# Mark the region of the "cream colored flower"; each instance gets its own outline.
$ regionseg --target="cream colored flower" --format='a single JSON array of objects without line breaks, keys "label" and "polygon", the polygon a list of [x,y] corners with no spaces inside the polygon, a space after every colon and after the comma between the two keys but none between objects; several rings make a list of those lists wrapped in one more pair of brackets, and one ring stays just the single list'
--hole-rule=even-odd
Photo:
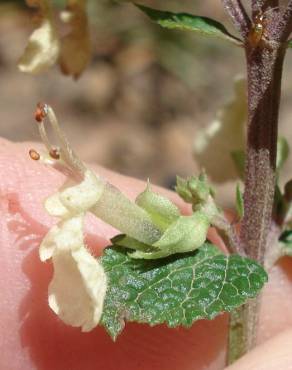
[{"label": "cream colored flower", "polygon": [[[132,202],[115,187],[94,173],[83,164],[74,152],[59,125],[53,110],[47,104],[39,104],[35,114],[41,138],[47,149],[44,155],[32,149],[30,151],[31,158],[52,166],[68,176],[75,185],[71,186],[64,186],[62,190],[51,196],[45,201],[45,208],[50,215],[57,217],[61,220],[47,233],[40,246],[39,254],[41,261],[52,260],[54,268],[54,275],[49,287],[49,306],[64,322],[72,326],[81,327],[83,331],[92,330],[98,323],[101,317],[107,286],[106,275],[99,260],[90,255],[85,246],[83,232],[83,223],[86,212],[90,212],[131,237],[143,243],[153,243],[161,237],[162,231],[153,223],[149,214],[142,208]],[[52,145],[48,137],[44,120],[47,117],[59,145],[58,147]]]},{"label": "cream colored flower", "polygon": [[[53,278],[49,286],[48,300],[50,308],[58,315],[63,322],[74,327],[81,327],[83,331],[91,331],[99,322],[102,314],[107,285],[106,275],[101,264],[88,251],[84,242],[83,227],[85,213],[91,209],[99,200],[104,190],[104,183],[91,170],[85,170],[82,181],[78,184],[55,194],[48,198],[45,203],[45,207],[49,214],[60,218],[60,222],[51,228],[41,243],[39,252],[41,261],[52,259],[54,270]],[[63,162],[65,163],[66,155]]]},{"label": "cream colored flower", "polygon": [[22,72],[37,73],[42,72],[55,64],[58,59],[60,50],[60,45],[58,36],[53,19],[51,7],[48,0],[38,0],[40,1],[28,2],[28,5],[39,7],[41,17],[41,21],[38,28],[32,33],[23,54],[19,60],[18,67]]},{"label": "cream colored flower", "polygon": [[61,222],[51,229],[43,241],[40,248],[40,256],[43,261],[52,257],[54,268],[54,275],[49,287],[49,306],[65,323],[74,327],[81,327],[83,331],[90,331],[99,323],[102,313],[107,284],[106,275],[101,264],[87,250],[84,244],[83,237],[83,225],[84,213]]}]

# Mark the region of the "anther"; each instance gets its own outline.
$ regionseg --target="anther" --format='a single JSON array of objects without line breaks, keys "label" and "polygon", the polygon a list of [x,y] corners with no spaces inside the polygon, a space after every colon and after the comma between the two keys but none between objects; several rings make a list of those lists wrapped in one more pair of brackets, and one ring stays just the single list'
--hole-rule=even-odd
[{"label": "anther", "polygon": [[40,123],[40,122],[44,121],[43,120],[47,115],[47,105],[43,103],[38,103],[37,106],[37,108],[35,112],[35,120]]},{"label": "anther", "polygon": [[36,150],[32,149],[29,150],[29,155],[31,159],[36,161],[40,159],[40,155]]},{"label": "anther", "polygon": [[49,152],[50,157],[56,160],[60,159],[60,150],[57,148],[52,148]]}]

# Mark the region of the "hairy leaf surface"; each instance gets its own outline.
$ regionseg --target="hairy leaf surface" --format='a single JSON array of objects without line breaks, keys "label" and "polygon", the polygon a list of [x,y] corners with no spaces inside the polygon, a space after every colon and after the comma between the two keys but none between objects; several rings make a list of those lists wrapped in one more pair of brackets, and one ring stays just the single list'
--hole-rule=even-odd
[{"label": "hairy leaf surface", "polygon": [[184,326],[191,326],[193,322],[199,319],[212,319],[221,312],[230,311],[242,304],[249,298],[255,297],[267,280],[267,276],[262,267],[252,260],[238,256],[225,256],[213,244],[206,243],[195,252],[176,255],[156,261],[137,260],[130,258],[128,254],[128,249],[120,247],[111,247],[106,249],[101,259],[102,264],[106,272],[108,280],[108,286],[101,323],[114,340],[123,329],[126,321],[133,322],[147,323],[151,325],[166,323],[169,327]]}]

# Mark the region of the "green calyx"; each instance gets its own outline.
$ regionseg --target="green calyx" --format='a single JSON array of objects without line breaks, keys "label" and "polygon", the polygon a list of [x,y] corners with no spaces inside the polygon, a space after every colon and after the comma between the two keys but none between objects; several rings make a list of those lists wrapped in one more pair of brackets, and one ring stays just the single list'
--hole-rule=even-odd
[{"label": "green calyx", "polygon": [[204,244],[210,223],[209,217],[202,211],[198,210],[189,216],[182,216],[176,206],[168,199],[152,191],[149,184],[148,184],[145,190],[136,199],[136,204],[147,212],[154,224],[162,231],[162,235],[158,240],[151,244],[141,242],[126,235],[119,235],[111,240],[114,245],[125,247],[134,250],[130,255],[133,258],[154,259],[166,257],[178,253],[190,252],[198,248]]}]

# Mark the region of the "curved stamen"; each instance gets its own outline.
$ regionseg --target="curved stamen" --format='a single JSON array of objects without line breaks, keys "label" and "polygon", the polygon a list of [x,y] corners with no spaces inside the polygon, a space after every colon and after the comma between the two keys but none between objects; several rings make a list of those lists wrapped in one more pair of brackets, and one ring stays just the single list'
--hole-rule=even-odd
[{"label": "curved stamen", "polygon": [[[48,105],[39,103],[35,114],[35,118],[38,123],[39,131],[41,138],[47,149],[52,159],[59,161],[63,161],[69,168],[73,173],[77,173],[79,175],[83,178],[86,169],[84,165],[80,160],[72,149],[65,135],[61,129],[59,125],[55,114],[52,108]],[[52,128],[54,133],[60,144],[60,149],[52,146],[48,137],[44,121],[45,118],[47,118]]]}]

